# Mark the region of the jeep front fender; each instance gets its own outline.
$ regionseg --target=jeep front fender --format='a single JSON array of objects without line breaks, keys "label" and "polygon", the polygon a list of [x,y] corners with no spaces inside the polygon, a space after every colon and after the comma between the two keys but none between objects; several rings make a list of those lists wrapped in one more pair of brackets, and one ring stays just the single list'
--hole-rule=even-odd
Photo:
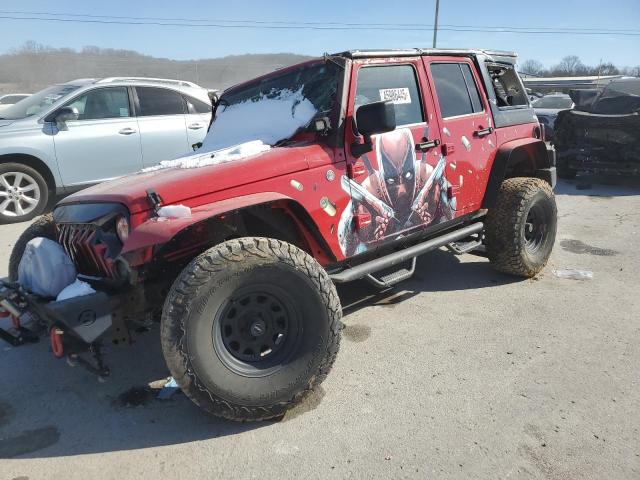
[{"label": "jeep front fender", "polygon": [[264,192],[231,198],[192,208],[190,217],[184,218],[166,218],[152,217],[133,229],[129,237],[123,246],[121,254],[125,255],[132,252],[167,243],[178,234],[185,229],[219,215],[246,207],[279,200],[291,200],[291,198],[275,192]]}]

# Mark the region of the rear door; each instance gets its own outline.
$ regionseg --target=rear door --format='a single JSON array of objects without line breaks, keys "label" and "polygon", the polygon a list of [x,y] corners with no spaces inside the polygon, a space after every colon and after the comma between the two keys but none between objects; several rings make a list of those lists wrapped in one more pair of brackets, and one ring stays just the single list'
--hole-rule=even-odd
[{"label": "rear door", "polygon": [[496,151],[496,140],[489,107],[486,97],[479,87],[480,83],[471,59],[459,57],[425,57],[425,65],[435,97],[435,102],[441,115],[441,128],[443,147],[447,160],[447,174],[451,204],[460,214],[469,212],[479,208],[484,194],[484,188],[489,177],[491,163]]},{"label": "rear door", "polygon": [[341,222],[341,245],[346,256],[361,253],[419,229],[437,220],[435,205],[429,200],[434,193],[432,187],[444,171],[442,163],[438,166],[440,158],[437,145],[440,141],[440,133],[433,115],[431,96],[422,89],[425,85],[423,65],[420,57],[396,59],[355,61],[347,115],[355,118],[357,109],[362,105],[388,99],[394,103],[397,127],[394,131],[372,136],[373,150],[359,157],[353,156],[350,145],[363,141],[352,124],[346,128],[346,150],[348,175],[343,181],[343,188],[350,191],[352,199],[352,223]]},{"label": "rear door", "polygon": [[65,105],[79,109],[79,116],[77,120],[67,122],[63,129],[54,128],[53,137],[56,155],[63,183],[66,187],[97,182],[138,171],[142,167],[141,157],[140,138],[136,119],[133,115],[127,87],[102,87],[90,90],[76,97]]},{"label": "rear door", "polygon": [[186,95],[184,96],[187,106],[186,122],[188,141],[189,145],[193,147],[196,144],[203,142],[206,135],[211,118],[212,110],[211,104],[191,96]]},{"label": "rear door", "polygon": [[188,139],[186,123],[186,102],[180,93],[167,88],[157,87],[148,87],[136,86],[136,107],[142,152],[142,161],[145,168],[156,165],[161,161],[177,158],[190,153],[192,149]]}]

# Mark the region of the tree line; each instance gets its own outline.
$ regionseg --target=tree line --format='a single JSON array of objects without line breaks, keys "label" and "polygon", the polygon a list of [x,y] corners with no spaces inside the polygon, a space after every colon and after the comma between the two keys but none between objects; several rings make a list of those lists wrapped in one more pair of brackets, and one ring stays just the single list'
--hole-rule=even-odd
[{"label": "tree line", "polygon": [[218,58],[182,61],[155,57],[128,50],[101,48],[94,46],[87,46],[78,51],[68,48],[55,48],[32,42],[28,42],[4,55],[0,55],[0,92],[35,92],[52,84],[65,82],[79,78],[99,78],[115,76],[129,76],[167,78],[191,81],[208,88],[222,89],[265,73],[297,63],[311,57],[287,53],[237,55]]},{"label": "tree line", "polygon": [[541,61],[533,59],[526,60],[519,65],[519,72],[544,77],[550,76],[554,77],[565,76],[594,76],[621,75],[640,76],[640,65],[633,67],[619,67],[610,62],[601,61],[597,65],[593,66],[585,65],[577,55],[569,55],[562,58],[559,63],[547,69]]}]

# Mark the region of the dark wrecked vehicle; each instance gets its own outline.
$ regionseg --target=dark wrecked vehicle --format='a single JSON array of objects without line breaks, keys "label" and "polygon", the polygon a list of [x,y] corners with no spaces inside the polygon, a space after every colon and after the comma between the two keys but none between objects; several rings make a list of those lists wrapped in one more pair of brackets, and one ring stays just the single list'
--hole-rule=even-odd
[{"label": "dark wrecked vehicle", "polygon": [[193,154],[124,178],[104,183],[68,197],[24,232],[11,253],[10,278],[0,289],[0,305],[16,326],[0,335],[15,345],[35,338],[26,323],[42,325],[49,334],[54,355],[81,364],[102,377],[110,374],[101,354],[108,343],[130,344],[137,333],[160,321],[160,341],[169,370],[184,393],[205,411],[234,420],[260,420],[281,416],[323,381],[333,365],[340,343],[341,306],[334,284],[364,279],[384,289],[412,276],[417,256],[445,245],[456,254],[483,251],[498,271],[530,278],[546,266],[556,235],[555,161],[514,67],[516,54],[478,50],[411,50],[353,51],[327,56],[274,72],[226,90],[215,104],[212,124],[201,148]]},{"label": "dark wrecked vehicle", "polygon": [[598,173],[634,175],[640,174],[640,78],[623,78],[610,82],[602,92],[577,90],[569,92],[576,105],[573,110],[561,111],[558,115],[555,126],[555,146],[557,153],[557,170],[559,177],[567,179],[574,178],[579,171]]}]

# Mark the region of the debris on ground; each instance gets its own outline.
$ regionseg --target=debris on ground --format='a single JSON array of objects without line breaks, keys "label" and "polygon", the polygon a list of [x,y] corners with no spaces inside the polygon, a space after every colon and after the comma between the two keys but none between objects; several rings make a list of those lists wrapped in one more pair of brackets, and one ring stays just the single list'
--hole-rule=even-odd
[{"label": "debris on ground", "polygon": [[177,383],[172,376],[165,384],[162,389],[158,393],[156,398],[159,400],[166,400],[170,399],[173,395],[179,391],[179,387]]},{"label": "debris on ground", "polygon": [[592,271],[585,270],[569,269],[565,269],[563,270],[553,270],[553,274],[558,278],[578,280],[582,280],[593,279],[594,276]]}]

